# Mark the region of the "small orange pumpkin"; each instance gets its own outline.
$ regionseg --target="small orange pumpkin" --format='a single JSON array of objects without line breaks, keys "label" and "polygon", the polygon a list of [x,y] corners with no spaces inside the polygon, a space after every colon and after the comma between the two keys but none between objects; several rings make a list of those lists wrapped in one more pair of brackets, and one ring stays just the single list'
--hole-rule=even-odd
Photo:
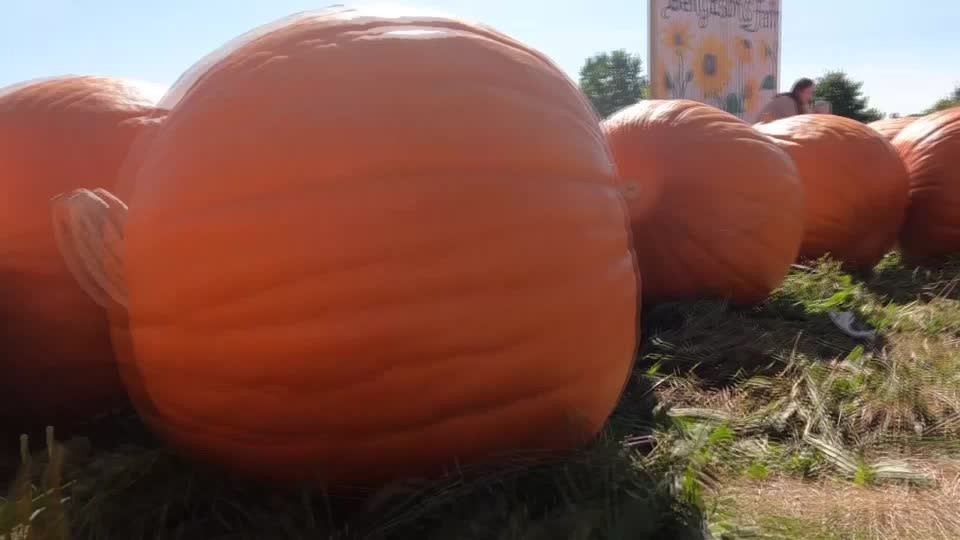
[{"label": "small orange pumpkin", "polygon": [[[492,29],[442,17],[379,17],[350,9],[299,14],[257,30],[204,60],[171,90],[172,107],[140,165],[128,206],[105,193],[84,191],[57,199],[62,222],[101,231],[100,246],[112,254],[90,278],[104,284],[102,294],[127,307],[134,391],[141,412],[157,432],[196,458],[261,478],[291,481],[316,474],[328,483],[374,483],[412,474],[434,474],[457,464],[496,462],[512,451],[566,449],[585,441],[602,427],[625,383],[635,353],[638,284],[625,207],[597,117],[575,85],[543,55]],[[96,263],[83,246],[98,239],[88,236],[64,256]]]},{"label": "small orange pumpkin", "polygon": [[116,373],[106,322],[101,309],[85,295],[72,278],[58,252],[49,218],[48,199],[60,192],[85,186],[104,185],[113,189],[115,179],[129,147],[141,130],[143,118],[153,112],[153,104],[131,83],[114,78],[87,76],[65,76],[27,82],[0,91],[0,253],[0,317],[0,425],[13,429],[83,419],[123,400],[124,393]]},{"label": "small orange pumpkin", "polygon": [[797,167],[806,191],[805,232],[800,254],[802,259],[815,259],[828,254],[853,268],[870,269],[896,244],[897,232],[903,221],[907,202],[908,181],[904,166],[892,145],[875,130],[858,121],[835,115],[805,114],[757,125],[756,129],[772,138],[790,155]]},{"label": "small orange pumpkin", "polygon": [[743,305],[762,301],[781,281],[795,259],[802,234],[803,191],[791,159],[770,140],[733,115],[702,103],[686,100],[650,100],[620,111],[602,123],[617,165],[630,208],[634,240],[644,287],[644,303],[694,298],[701,295],[726,298]]},{"label": "small orange pumpkin", "polygon": [[867,124],[872,128],[881,134],[887,140],[892,141],[900,131],[915,121],[919,117],[908,116],[896,118],[887,118]]},{"label": "small orange pumpkin", "polygon": [[922,258],[946,255],[960,252],[960,106],[920,118],[898,134],[893,142],[909,174],[910,188],[910,200],[906,219],[900,234],[900,245],[905,255],[912,258]]}]

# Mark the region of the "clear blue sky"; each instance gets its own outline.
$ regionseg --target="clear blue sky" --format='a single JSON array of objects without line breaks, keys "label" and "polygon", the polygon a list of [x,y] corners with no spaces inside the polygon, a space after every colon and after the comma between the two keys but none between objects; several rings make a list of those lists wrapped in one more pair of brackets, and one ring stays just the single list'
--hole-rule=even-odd
[{"label": "clear blue sky", "polygon": [[[160,88],[171,83],[198,58],[240,33],[290,13],[334,4],[335,0],[0,0],[0,86],[32,78],[69,73],[84,73],[116,75],[154,83]],[[872,104],[885,112],[916,113],[952,90],[960,80],[960,0],[783,0],[782,81],[786,84],[801,76],[815,76],[830,68],[841,68],[863,82]],[[595,52],[622,47],[646,57],[646,0],[413,0],[402,4],[434,9],[487,23],[546,52],[574,78],[584,58]],[[385,4],[377,1],[340,2],[350,5]]]}]

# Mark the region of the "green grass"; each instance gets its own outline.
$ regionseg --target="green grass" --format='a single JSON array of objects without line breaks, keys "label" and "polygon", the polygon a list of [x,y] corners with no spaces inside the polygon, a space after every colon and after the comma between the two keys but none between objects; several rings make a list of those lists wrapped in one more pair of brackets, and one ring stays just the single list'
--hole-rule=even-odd
[{"label": "green grass", "polygon": [[[29,453],[8,498],[0,501],[0,532],[30,522],[30,538],[140,539],[145,538],[224,539],[315,539],[490,539],[591,539],[700,538],[704,522],[696,505],[676,495],[677,474],[669,463],[650,460],[634,438],[646,428],[650,418],[636,412],[649,394],[636,385],[612,419],[608,428],[590,447],[559,460],[518,461],[494,471],[469,471],[432,482],[414,481],[388,486],[378,492],[332,493],[302,490],[276,492],[192,467],[154,443],[98,447],[86,439],[75,438],[58,445],[50,436],[46,448]],[[118,438],[148,440],[135,424],[123,423],[113,418],[117,430],[131,430]]]},{"label": "green grass", "polygon": [[[845,274],[839,264],[826,260],[794,270],[765,304],[753,309],[734,309],[720,303],[703,302],[659,307],[647,315],[645,343],[640,354],[640,365],[655,365],[659,399],[675,422],[659,427],[660,446],[682,448],[699,433],[720,428],[734,436],[693,453],[690,462],[699,468],[699,474],[714,477],[720,494],[724,486],[752,482],[761,485],[789,482],[794,495],[804,490],[820,489],[827,480],[865,488],[864,495],[834,502],[841,507],[868,502],[886,490],[914,489],[933,494],[945,489],[935,461],[951,460],[960,454],[960,307],[956,286],[960,273],[958,260],[941,261],[934,269],[905,269],[896,254],[889,255],[868,277]],[[926,536],[897,536],[896,527],[856,524],[854,506],[849,507],[850,531],[834,519],[831,534],[854,538],[905,538]],[[829,311],[853,311],[860,326],[877,330],[876,339],[857,340],[846,335],[829,319]],[[748,520],[767,533],[789,538],[820,538],[817,527],[799,526],[813,536],[766,529],[771,517],[757,504]],[[944,497],[942,508],[930,512],[938,526],[947,523],[953,536],[960,537],[960,507]],[[822,506],[814,510],[797,508],[794,517],[805,523],[818,513],[831,511]],[[731,518],[707,515],[715,524]],[[769,512],[783,511],[774,503]],[[916,524],[905,529],[917,533]]]},{"label": "green grass", "polygon": [[[661,305],[643,314],[644,337],[633,378],[605,433],[588,448],[558,461],[518,462],[494,472],[469,471],[433,482],[408,482],[373,493],[274,492],[192,467],[160,447],[129,414],[101,421],[89,439],[73,437],[58,445],[51,436],[31,453],[13,448],[8,459],[23,463],[7,497],[0,500],[0,537],[26,522],[31,539],[251,538],[400,539],[592,539],[703,538],[706,528],[717,538],[960,538],[960,464],[960,397],[960,259],[942,261],[929,268],[910,268],[892,253],[869,275],[853,276],[829,259],[795,269],[764,305],[741,310],[717,301]],[[877,330],[876,340],[855,339],[844,334],[829,318],[830,311],[853,311],[860,326]]]}]

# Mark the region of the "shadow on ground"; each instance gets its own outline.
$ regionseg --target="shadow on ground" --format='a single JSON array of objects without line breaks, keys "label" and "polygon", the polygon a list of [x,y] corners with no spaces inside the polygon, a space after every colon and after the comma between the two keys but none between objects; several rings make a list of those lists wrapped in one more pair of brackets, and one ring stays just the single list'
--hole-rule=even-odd
[{"label": "shadow on ground", "polygon": [[834,324],[826,313],[809,313],[788,298],[780,297],[755,308],[736,308],[722,302],[703,301],[659,305],[644,314],[643,333],[645,338],[637,360],[641,369],[656,368],[659,373],[694,374],[706,387],[725,387],[741,379],[759,375],[772,375],[780,371],[789,359],[798,355],[808,359],[828,361],[844,356],[860,344],[868,348],[883,347],[882,337],[868,343],[849,337]]},{"label": "shadow on ground", "polygon": [[[671,471],[637,464],[644,451],[644,434],[653,430],[656,399],[647,377],[633,376],[604,433],[590,447],[563,457],[516,458],[496,470],[458,470],[456,474],[436,481],[410,481],[392,485],[375,492],[308,490],[277,491],[233,479],[190,465],[154,442],[129,412],[101,420],[84,438],[75,437],[63,443],[62,490],[72,498],[62,510],[72,538],[141,539],[295,539],[308,538],[357,539],[487,540],[493,538],[543,540],[636,540],[665,538],[691,540],[705,539],[703,520],[697,508],[678,499]],[[42,436],[34,440],[31,472],[35,485],[51,476]],[[35,523],[38,531],[58,517],[47,509]],[[0,506],[0,535],[13,505]],[[32,509],[46,504],[41,497]],[[7,459],[19,459],[7,452]]]},{"label": "shadow on ground", "polygon": [[875,294],[898,304],[904,304],[916,301],[927,301],[933,298],[944,298],[952,300],[960,300],[960,257],[945,258],[919,261],[908,265],[900,264],[900,258],[895,253],[879,264],[870,275],[864,277],[863,281],[866,289]]}]

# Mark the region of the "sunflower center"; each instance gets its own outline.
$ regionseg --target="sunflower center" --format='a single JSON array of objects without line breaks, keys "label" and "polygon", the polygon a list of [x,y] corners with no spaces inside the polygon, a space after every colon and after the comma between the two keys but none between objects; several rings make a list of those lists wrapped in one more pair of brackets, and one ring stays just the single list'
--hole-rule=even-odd
[{"label": "sunflower center", "polygon": [[684,45],[684,40],[682,35],[678,33],[677,33],[673,35],[673,42],[674,46],[679,47],[680,47]]},{"label": "sunflower center", "polygon": [[717,70],[717,56],[713,54],[708,53],[703,55],[702,67],[703,73],[708,76],[712,76],[716,74]]}]

